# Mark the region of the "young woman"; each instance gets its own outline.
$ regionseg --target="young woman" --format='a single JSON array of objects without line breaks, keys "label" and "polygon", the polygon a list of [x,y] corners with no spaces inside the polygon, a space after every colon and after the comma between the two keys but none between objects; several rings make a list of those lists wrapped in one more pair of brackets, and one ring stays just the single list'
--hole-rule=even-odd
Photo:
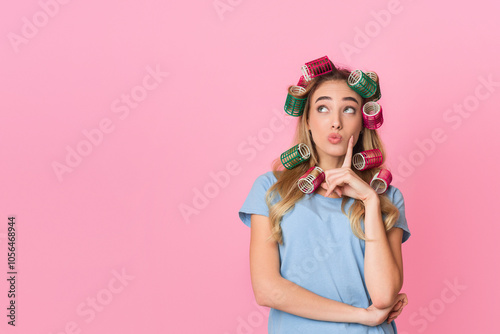
[{"label": "young woman", "polygon": [[[337,333],[398,333],[394,320],[408,302],[406,294],[400,292],[403,282],[403,268],[401,246],[410,236],[405,216],[403,196],[399,189],[391,185],[384,194],[379,195],[370,186],[370,181],[382,166],[361,171],[351,167],[352,156],[358,152],[379,148],[385,160],[385,150],[377,131],[363,127],[362,105],[371,99],[362,97],[346,83],[350,70],[335,67],[332,62],[333,71],[312,79],[302,94],[292,93],[299,98],[307,98],[303,113],[298,120],[293,146],[304,142],[311,150],[310,159],[291,169],[285,169],[278,157],[274,162],[271,171],[258,176],[239,212],[240,219],[251,228],[250,257],[251,282],[257,303],[271,308],[269,315],[268,332],[289,334],[296,333],[326,334]],[[312,166],[319,166],[325,172],[325,181],[313,193],[305,194],[297,187],[297,180]]]}]

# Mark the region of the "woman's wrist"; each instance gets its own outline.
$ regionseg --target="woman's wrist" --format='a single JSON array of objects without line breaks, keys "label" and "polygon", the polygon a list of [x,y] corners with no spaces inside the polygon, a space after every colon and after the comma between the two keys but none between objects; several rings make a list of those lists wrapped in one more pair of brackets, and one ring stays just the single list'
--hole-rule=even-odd
[{"label": "woman's wrist", "polygon": [[372,190],[368,196],[363,200],[363,205],[364,203],[365,207],[369,205],[373,205],[374,204],[379,205],[380,201],[379,196],[376,192],[375,190]]}]

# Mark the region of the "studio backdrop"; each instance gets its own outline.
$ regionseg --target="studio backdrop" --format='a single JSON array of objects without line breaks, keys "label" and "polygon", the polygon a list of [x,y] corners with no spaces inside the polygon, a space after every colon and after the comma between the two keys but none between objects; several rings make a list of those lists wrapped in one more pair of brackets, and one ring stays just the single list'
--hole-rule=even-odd
[{"label": "studio backdrop", "polygon": [[1,149],[0,246],[0,332],[5,333],[208,333],[212,334],[267,333],[268,307],[257,305],[250,280],[249,253],[250,230],[237,215],[256,177],[271,170],[271,162],[291,146],[297,119],[284,113],[287,86],[297,83],[305,62],[325,56],[337,65],[378,73],[381,82],[384,123],[379,132],[385,146],[393,183],[404,196],[411,238],[403,244],[404,287],[409,303],[396,321],[399,333],[493,333],[497,317],[499,232],[497,215],[499,186],[497,167],[500,88],[498,5],[491,1],[468,2],[392,0],[362,1],[252,1],[236,0],[160,1],[156,0],[130,1],[25,0],[2,3],[0,13],[0,145]]}]

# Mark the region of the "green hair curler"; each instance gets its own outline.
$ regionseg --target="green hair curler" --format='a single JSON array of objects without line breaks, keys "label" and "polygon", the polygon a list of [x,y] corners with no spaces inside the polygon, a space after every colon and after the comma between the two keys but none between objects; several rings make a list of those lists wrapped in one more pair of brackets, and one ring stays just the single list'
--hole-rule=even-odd
[{"label": "green hair curler", "polygon": [[348,85],[360,95],[364,98],[368,98],[373,96],[377,90],[377,86],[376,82],[371,79],[368,75],[364,73],[360,70],[355,70],[350,73],[348,80]]},{"label": "green hair curler", "polygon": [[303,113],[307,98],[297,98],[290,93],[300,94],[306,91],[304,87],[298,86],[291,86],[290,90],[287,95],[286,102],[284,108],[285,112],[291,116],[297,117],[302,115]]},{"label": "green hair curler", "polygon": [[300,143],[282,153],[280,158],[282,163],[284,167],[290,170],[294,168],[301,163],[307,161],[310,157],[310,149],[306,144]]}]

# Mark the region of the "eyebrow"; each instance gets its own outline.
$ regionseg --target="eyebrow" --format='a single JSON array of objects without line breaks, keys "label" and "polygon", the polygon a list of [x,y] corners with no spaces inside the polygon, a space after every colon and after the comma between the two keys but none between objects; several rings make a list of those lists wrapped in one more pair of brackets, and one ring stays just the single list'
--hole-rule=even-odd
[{"label": "eyebrow", "polygon": [[[355,98],[351,97],[345,97],[341,100],[346,101],[351,101],[355,102],[359,105],[358,101]],[[332,100],[332,98],[328,96],[322,96],[318,98],[315,103],[316,103],[321,100]]]}]

